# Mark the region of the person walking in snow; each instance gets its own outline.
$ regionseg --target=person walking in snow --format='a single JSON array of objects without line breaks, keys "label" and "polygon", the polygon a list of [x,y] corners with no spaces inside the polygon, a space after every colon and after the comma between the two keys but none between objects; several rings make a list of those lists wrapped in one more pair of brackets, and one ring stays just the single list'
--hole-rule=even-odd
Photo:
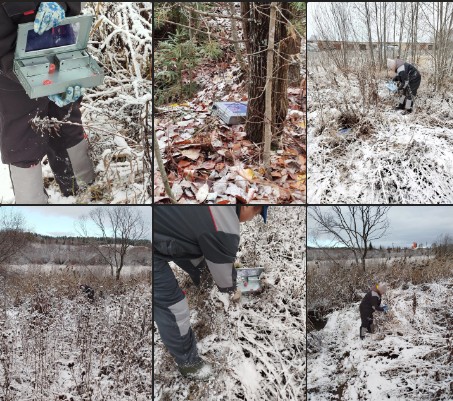
[{"label": "person walking in snow", "polygon": [[171,261],[188,273],[195,285],[199,286],[203,272],[207,267],[220,292],[229,293],[233,302],[239,301],[241,294],[236,285],[236,270],[233,265],[239,245],[239,223],[251,220],[260,213],[266,223],[267,206],[249,206],[245,205],[229,206],[201,206],[193,207],[187,206],[156,206],[154,216],[153,259],[153,296],[154,318],[163,342],[175,361],[181,374],[185,377],[196,379],[207,379],[212,373],[212,367],[198,355],[196,339],[191,327],[188,303],[184,293],[180,287],[168,262]]},{"label": "person walking in snow", "polygon": [[[16,204],[43,204],[47,202],[42,173],[41,160],[47,155],[50,166],[61,191],[64,196],[76,195],[79,184],[91,184],[95,177],[93,165],[88,154],[88,144],[82,126],[80,104],[84,90],[81,86],[68,87],[66,93],[33,100],[29,98],[13,71],[13,64],[19,24],[34,22],[34,30],[29,33],[28,38],[39,36],[41,45],[44,40],[49,40],[65,17],[79,15],[81,11],[81,2],[1,2],[0,7],[0,146],[2,162],[9,166]],[[59,121],[66,120],[73,125],[62,123],[58,133],[36,131],[32,122],[35,117],[46,118],[54,118]]]},{"label": "person walking in snow", "polygon": [[418,70],[411,64],[399,59],[387,59],[387,66],[389,71],[396,74],[392,80],[397,83],[398,90],[403,92],[399,100],[399,104],[394,108],[397,110],[404,110],[402,114],[407,114],[412,112],[416,94],[421,82],[421,76]]},{"label": "person walking in snow", "polygon": [[359,307],[361,320],[360,334],[360,338],[363,340],[367,331],[369,334],[374,332],[375,328],[373,320],[373,313],[376,311],[387,313],[389,307],[385,305],[381,306],[381,297],[386,293],[387,289],[387,285],[384,283],[379,283],[372,287],[368,293],[364,297],[361,302]]}]

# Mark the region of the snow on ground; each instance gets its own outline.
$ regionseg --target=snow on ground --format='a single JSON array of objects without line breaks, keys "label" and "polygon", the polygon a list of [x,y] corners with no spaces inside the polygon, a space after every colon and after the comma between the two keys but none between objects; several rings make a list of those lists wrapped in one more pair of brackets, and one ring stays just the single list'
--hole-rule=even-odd
[{"label": "snow on ground", "polygon": [[13,304],[4,295],[4,290],[0,294],[0,324],[2,335],[0,339],[0,399],[5,401],[22,400],[79,400],[146,401],[151,399],[151,294],[149,285],[143,284],[114,294],[106,294],[91,303],[82,294],[72,299],[59,296],[53,288],[39,289],[33,296],[17,297]]},{"label": "snow on ground", "polygon": [[[451,95],[448,90],[434,94],[427,82],[427,74],[422,73],[422,84],[417,95],[415,112],[409,116],[391,109],[397,104],[397,95],[391,95],[384,85],[387,78],[383,76],[366,82],[366,85],[377,85],[377,107],[366,105],[367,101],[362,95],[364,82],[352,73],[347,79],[335,70],[327,72],[313,67],[317,63],[313,60],[308,92],[308,132],[309,154],[308,199],[312,203],[450,203],[453,199],[453,109],[450,103]],[[347,114],[359,116],[359,120],[350,125],[340,122]],[[347,133],[338,132],[343,128],[353,128]]]},{"label": "snow on ground", "polygon": [[187,295],[191,312],[191,322],[198,340],[199,354],[214,365],[214,375],[206,382],[189,381],[181,377],[173,361],[162,345],[157,329],[155,333],[155,384],[154,395],[156,401],[180,401],[184,400],[217,401],[304,400],[306,379],[305,352],[305,207],[270,207],[268,224],[264,225],[259,217],[253,221],[242,225],[240,250],[237,256],[244,267],[264,266],[266,289],[261,295],[253,297],[243,296],[239,305],[230,304],[228,297],[213,288],[199,292],[179,269],[175,268],[178,279]]},{"label": "snow on ground", "polygon": [[453,345],[450,338],[453,330],[453,300],[451,296],[453,288],[453,281],[426,285],[408,286],[389,291],[382,301],[390,306],[389,315],[374,313],[378,332],[367,336],[362,342],[359,337],[360,317],[357,303],[329,314],[327,324],[322,330],[308,333],[309,352],[307,361],[308,377],[308,392],[310,400],[359,400],[380,401],[385,399],[402,401],[409,400],[453,400]]}]

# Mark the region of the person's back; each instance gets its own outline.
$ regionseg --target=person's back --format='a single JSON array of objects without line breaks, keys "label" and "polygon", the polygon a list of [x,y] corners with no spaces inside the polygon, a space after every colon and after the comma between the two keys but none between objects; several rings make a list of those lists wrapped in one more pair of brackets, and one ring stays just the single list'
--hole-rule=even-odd
[{"label": "person's back", "polygon": [[407,62],[400,59],[393,60],[388,58],[387,63],[388,70],[395,74],[392,80],[398,84],[398,91],[403,91],[398,104],[395,108],[395,110],[403,110],[403,114],[411,113],[413,111],[413,107],[419,86],[421,82],[421,74],[415,66]]},{"label": "person's back", "polygon": [[387,290],[387,285],[384,283],[379,283],[372,287],[366,294],[363,298],[359,306],[361,321],[360,334],[360,338],[363,339],[366,332],[373,333],[375,327],[374,324],[373,315],[374,311],[385,312],[388,310],[387,306],[381,306],[381,297]]}]

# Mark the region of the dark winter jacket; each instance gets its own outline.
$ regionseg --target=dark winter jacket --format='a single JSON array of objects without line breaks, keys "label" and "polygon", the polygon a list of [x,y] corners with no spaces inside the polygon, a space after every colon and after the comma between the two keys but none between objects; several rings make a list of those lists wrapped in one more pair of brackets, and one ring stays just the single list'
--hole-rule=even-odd
[{"label": "dark winter jacket", "polygon": [[404,82],[409,81],[409,85],[413,82],[419,81],[421,77],[419,72],[413,65],[406,62],[403,63],[402,61],[398,60],[397,63],[397,68],[396,72],[397,74],[393,79],[393,81],[398,82],[398,81],[404,84]]},{"label": "dark winter jacket", "polygon": [[365,296],[362,300],[360,306],[360,312],[362,316],[372,316],[374,311],[384,311],[384,308],[381,307],[381,297],[375,285],[370,290]]},{"label": "dark winter jacket", "polygon": [[[13,64],[17,35],[18,24],[33,22],[41,2],[21,2],[16,1],[12,2],[2,2],[0,6],[0,75],[19,82],[13,72]],[[66,10],[66,16],[72,16],[79,15],[81,11],[81,2],[57,2]]]},{"label": "dark winter jacket", "polygon": [[194,265],[198,265],[204,258],[216,284],[221,292],[231,292],[236,290],[236,271],[233,265],[239,245],[239,218],[235,206],[155,206],[154,219],[154,226],[153,247],[157,256],[178,262],[178,260],[190,260]]}]

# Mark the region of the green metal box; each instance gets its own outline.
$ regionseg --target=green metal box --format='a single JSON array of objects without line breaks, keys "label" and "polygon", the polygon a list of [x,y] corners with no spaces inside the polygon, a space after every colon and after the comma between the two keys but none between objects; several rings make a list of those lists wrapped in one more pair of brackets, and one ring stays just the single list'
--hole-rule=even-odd
[{"label": "green metal box", "polygon": [[87,44],[94,17],[89,15],[83,15],[67,18],[57,27],[50,30],[41,35],[37,35],[33,30],[33,23],[19,24],[18,35],[14,61],[14,72],[28,95],[32,99],[63,93],[68,87],[77,85],[86,88],[95,87],[102,84],[104,79],[104,73],[102,69],[87,51]]}]

